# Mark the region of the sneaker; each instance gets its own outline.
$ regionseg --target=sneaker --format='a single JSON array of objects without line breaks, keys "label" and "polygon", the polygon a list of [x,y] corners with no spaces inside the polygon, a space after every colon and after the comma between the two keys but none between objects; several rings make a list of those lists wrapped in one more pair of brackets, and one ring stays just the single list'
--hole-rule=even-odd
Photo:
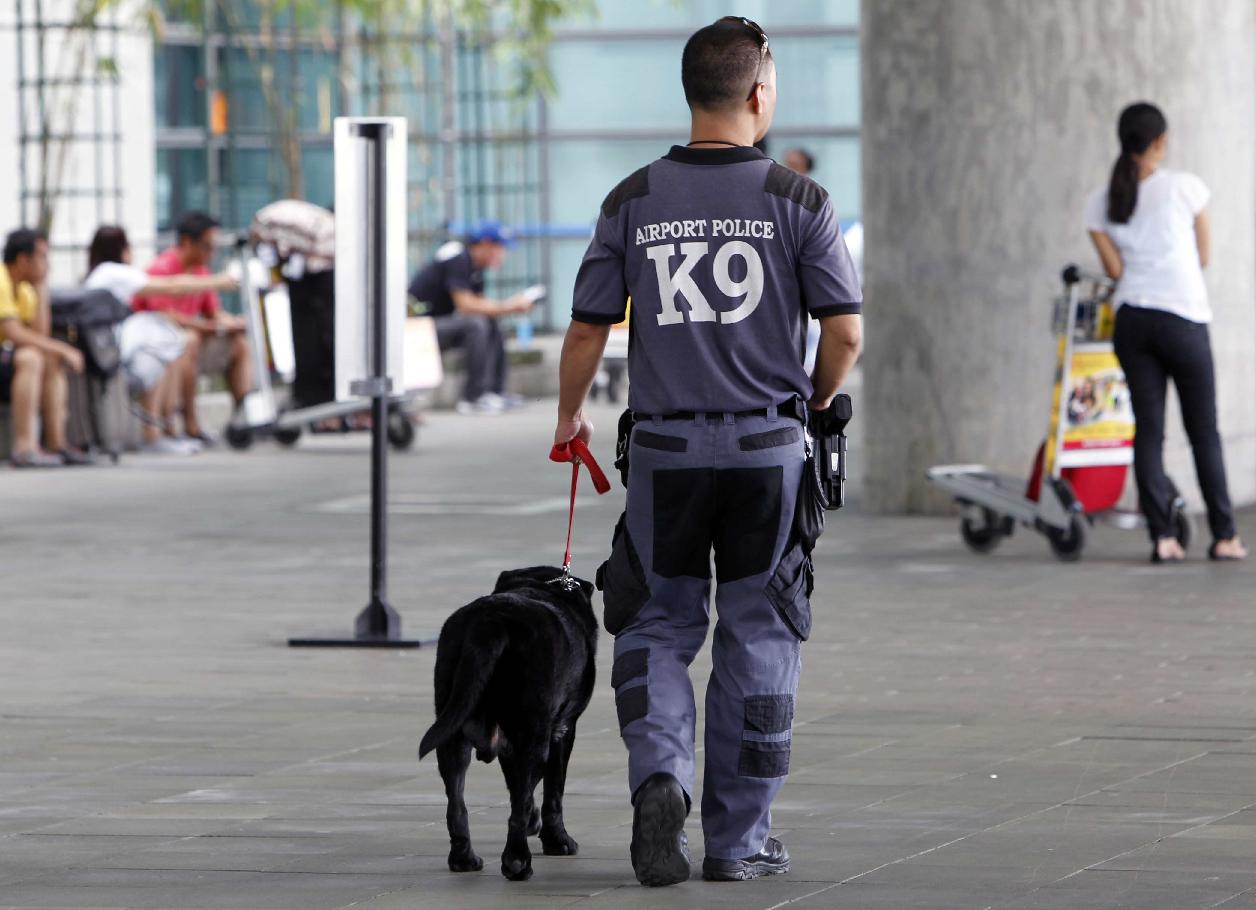
[{"label": "sneaker", "polygon": [[459,401],[456,407],[457,413],[463,415],[494,415],[502,413],[505,407],[501,397],[491,393],[487,393],[474,401]]},{"label": "sneaker", "polygon": [[63,465],[70,466],[90,466],[96,464],[96,458],[89,452],[73,448],[66,448],[57,453],[61,457]]},{"label": "sneaker", "polygon": [[40,451],[14,452],[10,457],[10,462],[13,467],[18,469],[31,468],[44,468],[61,467],[65,465],[65,461],[60,454],[47,453]]},{"label": "sneaker", "polygon": [[729,860],[706,857],[703,862],[703,880],[714,882],[746,881],[767,875],[788,873],[790,864],[789,855],[786,849],[778,839],[769,836],[763,850],[753,856],[738,860]]},{"label": "sneaker", "polygon": [[196,433],[187,433],[183,438],[199,444],[200,448],[213,448],[218,444],[218,440],[215,436],[203,430]]},{"label": "sneaker", "polygon": [[162,436],[151,442],[144,442],[139,451],[144,454],[187,456],[197,454],[200,450],[199,445],[189,440],[175,438],[168,436]]},{"label": "sneaker", "polygon": [[643,885],[654,887],[671,885],[687,881],[690,876],[690,859],[683,827],[688,811],[688,803],[684,790],[673,775],[660,772],[649,777],[638,789],[633,798],[634,816],[630,853],[632,865],[638,881]]},{"label": "sneaker", "polygon": [[527,399],[520,395],[514,393],[506,392],[499,396],[505,410],[514,410],[524,407],[527,403]]}]

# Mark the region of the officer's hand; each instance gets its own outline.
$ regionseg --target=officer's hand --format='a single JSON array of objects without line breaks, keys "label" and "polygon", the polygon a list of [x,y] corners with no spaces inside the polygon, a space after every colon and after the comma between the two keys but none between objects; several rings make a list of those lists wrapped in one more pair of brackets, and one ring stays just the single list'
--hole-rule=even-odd
[{"label": "officer's hand", "polygon": [[587,444],[591,441],[594,428],[592,423],[581,410],[574,418],[565,418],[560,414],[554,438],[555,445],[561,445],[569,442],[575,438],[579,438]]}]

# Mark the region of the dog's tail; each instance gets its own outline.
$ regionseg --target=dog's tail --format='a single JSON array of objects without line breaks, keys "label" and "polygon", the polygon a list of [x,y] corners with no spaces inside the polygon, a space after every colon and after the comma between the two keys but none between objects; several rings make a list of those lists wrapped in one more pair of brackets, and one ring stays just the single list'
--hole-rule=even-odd
[{"label": "dog's tail", "polygon": [[447,740],[462,727],[474,711],[497,664],[508,643],[504,635],[490,640],[478,642],[476,647],[464,647],[460,652],[451,685],[449,698],[433,724],[422,737],[418,755],[420,760]]}]

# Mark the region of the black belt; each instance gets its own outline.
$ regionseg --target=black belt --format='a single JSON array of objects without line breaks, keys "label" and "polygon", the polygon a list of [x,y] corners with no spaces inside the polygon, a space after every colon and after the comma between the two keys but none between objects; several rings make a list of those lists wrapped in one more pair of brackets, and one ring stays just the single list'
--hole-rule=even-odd
[{"label": "black belt", "polygon": [[[768,417],[773,409],[765,408],[731,412],[719,410],[705,411],[678,411],[660,415],[637,412],[633,412],[634,420],[640,422],[657,420],[668,421],[684,420],[689,421],[702,417],[713,420],[720,420],[729,412],[734,418],[757,417]],[[778,415],[806,422],[806,408],[800,398],[793,398],[774,409]]]}]

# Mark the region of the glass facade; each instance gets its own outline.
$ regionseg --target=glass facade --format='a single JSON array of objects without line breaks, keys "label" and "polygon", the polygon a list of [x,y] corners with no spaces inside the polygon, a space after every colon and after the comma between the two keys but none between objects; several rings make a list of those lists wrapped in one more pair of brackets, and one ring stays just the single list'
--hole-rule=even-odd
[{"label": "glass facade", "polygon": [[[688,114],[679,77],[681,51],[690,33],[727,12],[723,4],[701,0],[647,0],[637,4],[600,3],[600,14],[585,22],[572,22],[559,30],[550,54],[557,90],[548,102],[546,143],[551,179],[547,201],[554,232],[550,261],[556,321],[569,306],[570,292],[599,203],[620,179],[688,137]],[[858,0],[818,0],[786,3],[748,2],[738,9],[765,28],[778,69],[778,106],[768,144],[768,153],[778,158],[795,145],[806,149],[817,162],[813,177],[828,189],[844,224],[860,217]]]},{"label": "glass facade", "polygon": [[[600,202],[614,183],[688,136],[688,114],[679,80],[680,52],[689,33],[726,12],[715,0],[646,0],[631,4],[601,1],[596,15],[559,22],[548,58],[556,89],[549,99],[520,98],[514,69],[494,47],[458,30],[430,23],[376,33],[328,14],[326,22],[262,21],[258,4],[237,0],[218,4],[212,22],[171,25],[155,55],[158,229],[167,229],[184,208],[207,207],[231,227],[244,227],[259,206],[295,193],[324,206],[332,203],[332,119],[342,113],[406,115],[410,123],[410,251],[415,268],[442,242],[479,218],[494,217],[515,227],[520,240],[503,270],[492,277],[489,292],[504,295],[540,280],[552,286],[547,308],[537,322],[562,328],[569,312],[572,283]],[[858,0],[747,1],[740,10],[766,28],[778,67],[779,103],[768,152],[778,158],[793,145],[806,148],[816,160],[815,178],[829,189],[843,222],[858,218],[860,210]],[[299,181],[291,163],[299,150]]]},{"label": "glass facade", "polygon": [[343,99],[338,74],[340,55],[337,43],[327,38],[327,29],[336,25],[331,17],[317,29],[295,21],[289,9],[281,9],[273,21],[263,22],[258,4],[240,0],[206,5],[206,22],[195,23],[178,19],[179,6],[171,4],[161,43],[153,52],[157,158],[157,231],[168,232],[180,213],[190,208],[207,208],[231,228],[245,226],[259,206],[296,193],[324,206],[332,203],[330,172],[332,119],[342,111]]}]

